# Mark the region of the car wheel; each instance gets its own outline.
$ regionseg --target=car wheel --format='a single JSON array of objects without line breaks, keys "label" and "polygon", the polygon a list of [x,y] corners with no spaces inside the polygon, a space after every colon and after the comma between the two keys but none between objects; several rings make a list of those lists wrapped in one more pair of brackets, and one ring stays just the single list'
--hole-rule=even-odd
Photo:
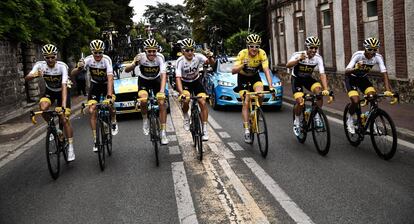
[{"label": "car wheel", "polygon": [[220,108],[221,107],[217,104],[217,100],[216,96],[215,91],[216,90],[212,89],[211,97],[210,99],[212,107],[214,110],[219,110]]}]

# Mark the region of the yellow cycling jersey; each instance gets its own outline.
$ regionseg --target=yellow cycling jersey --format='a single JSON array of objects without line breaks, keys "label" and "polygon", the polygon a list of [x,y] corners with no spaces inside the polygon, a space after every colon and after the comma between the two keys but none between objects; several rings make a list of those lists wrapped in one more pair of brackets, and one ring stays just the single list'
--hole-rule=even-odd
[{"label": "yellow cycling jersey", "polygon": [[245,61],[247,61],[247,66],[240,71],[239,73],[243,75],[250,76],[252,76],[256,74],[260,68],[260,67],[263,69],[268,68],[268,64],[269,64],[267,56],[265,51],[259,48],[259,52],[253,57],[249,56],[248,49],[244,49],[239,52],[239,53],[236,59],[235,64],[237,66],[244,64]]}]

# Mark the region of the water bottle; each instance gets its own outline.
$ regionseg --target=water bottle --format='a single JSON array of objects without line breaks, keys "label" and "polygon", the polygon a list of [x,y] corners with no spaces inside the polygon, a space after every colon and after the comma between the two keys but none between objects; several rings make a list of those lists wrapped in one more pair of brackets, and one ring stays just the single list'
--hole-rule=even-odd
[{"label": "water bottle", "polygon": [[63,131],[58,128],[57,129],[57,133],[59,141],[63,142],[62,141],[64,140],[64,136]]},{"label": "water bottle", "polygon": [[310,116],[311,110],[311,108],[310,107],[306,107],[305,105],[305,110],[304,114],[305,116],[305,120],[308,121]]},{"label": "water bottle", "polygon": [[369,111],[364,112],[366,113],[361,113],[361,121],[362,125],[365,125],[368,117],[369,115]]}]

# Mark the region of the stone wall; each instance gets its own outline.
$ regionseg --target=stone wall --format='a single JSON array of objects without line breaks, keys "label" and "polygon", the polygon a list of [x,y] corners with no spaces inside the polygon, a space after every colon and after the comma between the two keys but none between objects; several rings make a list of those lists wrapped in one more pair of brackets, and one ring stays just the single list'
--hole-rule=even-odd
[{"label": "stone wall", "polygon": [[40,92],[39,87],[39,81],[36,81],[28,83],[25,82],[24,77],[32,67],[37,58],[39,58],[39,52],[38,47],[31,47],[32,50],[26,50],[27,48],[19,43],[15,43],[10,41],[0,41],[0,115],[0,123],[5,120],[10,119],[19,115],[23,112],[25,108],[29,107],[39,99]]},{"label": "stone wall", "polygon": [[[414,80],[406,80],[390,79],[391,88],[394,92],[398,92],[400,95],[400,103],[414,103]],[[336,92],[340,91],[341,92],[345,92],[344,79],[344,74],[338,73],[327,72],[329,88]],[[378,75],[374,74],[369,77],[370,81],[372,82],[374,87],[376,88],[379,93],[385,91],[384,86],[383,79],[382,75]],[[290,83],[290,75],[284,67],[278,67],[274,73],[278,75],[282,82]],[[319,80],[318,76],[313,78]]]}]

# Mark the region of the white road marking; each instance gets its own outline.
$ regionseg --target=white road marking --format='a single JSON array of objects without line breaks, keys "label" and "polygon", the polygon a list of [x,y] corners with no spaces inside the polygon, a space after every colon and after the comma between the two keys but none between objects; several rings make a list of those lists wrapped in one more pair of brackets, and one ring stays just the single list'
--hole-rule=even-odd
[{"label": "white road marking", "polygon": [[208,121],[213,128],[216,129],[222,129],[222,128],[215,120],[212,116],[209,116],[208,119]]},{"label": "white road marking", "polygon": [[218,132],[218,134],[219,134],[221,138],[230,138],[231,136],[226,132]]},{"label": "white road marking", "polygon": [[245,149],[243,148],[236,142],[228,142],[228,144],[233,150],[234,151],[242,151]]},{"label": "white road marking", "polygon": [[296,223],[302,223],[300,224],[309,223],[313,223],[310,217],[305,214],[302,210],[283,190],[255,161],[254,159],[250,158],[243,158],[243,160],[246,164],[256,176],[259,180],[273,196]]},{"label": "white road marking", "polygon": [[177,141],[177,136],[175,135],[167,135],[168,138],[170,142],[174,142]]},{"label": "white road marking", "polygon": [[218,161],[221,166],[223,169],[226,175],[229,179],[230,184],[231,183],[243,202],[245,207],[247,208],[247,212],[249,212],[253,223],[269,223],[266,216],[262,212],[249,192],[245,187],[237,176],[232,169],[227,160],[222,159]]},{"label": "white road marking", "polygon": [[214,152],[216,155],[221,156],[221,155],[226,159],[230,159],[235,158],[234,154],[226,147],[222,147],[221,149],[218,149],[217,145],[214,143],[208,143],[208,145],[212,152]]},{"label": "white road marking", "polygon": [[189,187],[183,162],[174,162],[171,164],[174,183],[174,187],[178,211],[178,216],[181,224],[197,224],[198,222],[191,194]]},{"label": "white road marking", "polygon": [[172,155],[176,155],[181,154],[179,147],[180,146],[170,146],[168,147],[169,151],[169,154]]},{"label": "white road marking", "polygon": [[[217,194],[223,207],[226,212],[226,214],[230,221],[230,223],[237,223],[239,224],[244,223],[241,217],[240,213],[236,207],[220,177],[213,165],[209,159],[204,159],[203,162],[204,167],[210,179],[210,180],[215,188]],[[209,144],[209,146],[212,145],[216,146],[213,144]]]},{"label": "white road marking", "polygon": [[167,132],[175,132],[175,129],[173,124],[172,122],[171,115],[170,113],[167,117]]}]

